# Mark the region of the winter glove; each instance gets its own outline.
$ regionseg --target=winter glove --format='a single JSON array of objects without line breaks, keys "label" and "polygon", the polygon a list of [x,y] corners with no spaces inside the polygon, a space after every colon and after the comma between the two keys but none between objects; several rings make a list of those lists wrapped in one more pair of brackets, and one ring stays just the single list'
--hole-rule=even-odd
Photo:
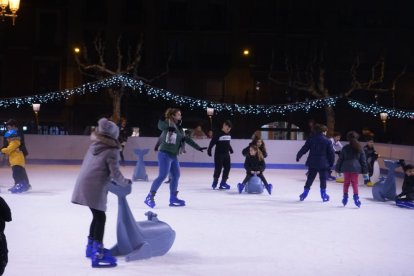
[{"label": "winter glove", "polygon": [[211,157],[212,155],[211,150],[208,150],[207,154],[209,154],[207,155]]},{"label": "winter glove", "polygon": [[364,174],[363,177],[364,181],[368,181],[369,179],[369,175],[368,174]]},{"label": "winter glove", "polygon": [[340,155],[341,151],[335,151],[335,154]]},{"label": "winter glove", "polygon": [[300,158],[296,157],[296,162],[299,162]]},{"label": "winter glove", "polygon": [[168,127],[168,131],[170,132],[174,132],[175,131],[175,127]]},{"label": "winter glove", "polygon": [[198,149],[200,152],[204,152],[202,151],[207,149],[207,147],[206,147],[202,147]]}]

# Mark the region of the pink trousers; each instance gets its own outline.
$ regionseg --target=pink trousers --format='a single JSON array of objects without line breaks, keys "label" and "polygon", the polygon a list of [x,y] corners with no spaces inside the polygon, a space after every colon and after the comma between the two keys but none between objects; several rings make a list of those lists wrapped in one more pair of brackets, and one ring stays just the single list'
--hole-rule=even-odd
[{"label": "pink trousers", "polygon": [[344,193],[348,193],[348,190],[351,183],[352,185],[352,186],[354,194],[358,194],[358,173],[350,172],[344,172],[344,182],[343,191]]}]

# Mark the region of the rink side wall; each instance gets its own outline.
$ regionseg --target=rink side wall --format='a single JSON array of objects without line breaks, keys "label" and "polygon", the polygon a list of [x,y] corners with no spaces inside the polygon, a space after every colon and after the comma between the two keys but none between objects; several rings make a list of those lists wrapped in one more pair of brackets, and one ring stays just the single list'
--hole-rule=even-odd
[{"label": "rink side wall", "polygon": [[[49,164],[80,164],[85,154],[90,143],[90,137],[77,135],[31,135],[29,134],[25,136],[26,143],[29,153],[26,160],[30,164],[38,163]],[[284,169],[305,169],[304,165],[307,156],[302,157],[299,163],[295,161],[296,154],[305,141],[279,140],[265,140],[268,156],[266,159],[267,168]],[[146,149],[150,149],[149,153],[143,157],[147,166],[157,166],[157,152],[153,151],[158,137],[130,137],[125,147],[124,154],[127,165],[135,165],[137,158],[133,151],[135,148]],[[407,163],[414,164],[414,147],[410,146],[376,143],[375,147],[380,156],[379,163],[381,168],[384,169],[383,159],[389,159],[396,160],[405,159]],[[180,165],[184,167],[213,167],[214,158],[208,156],[206,152],[202,153],[186,144],[186,153],[179,156]],[[243,167],[244,159],[241,153],[242,149],[248,145],[251,140],[241,139],[233,139],[231,142],[234,152],[231,156],[232,162],[232,167]],[[209,139],[194,139],[201,147],[207,147],[210,141]]]}]

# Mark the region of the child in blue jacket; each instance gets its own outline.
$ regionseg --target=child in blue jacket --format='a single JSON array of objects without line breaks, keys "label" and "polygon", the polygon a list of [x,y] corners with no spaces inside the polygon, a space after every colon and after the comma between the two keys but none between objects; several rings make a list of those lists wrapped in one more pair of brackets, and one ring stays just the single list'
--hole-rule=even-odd
[{"label": "child in blue jacket", "polygon": [[302,202],[307,196],[309,192],[315,178],[319,172],[320,184],[320,191],[323,202],[329,201],[329,196],[326,192],[326,182],[330,169],[334,163],[334,152],[331,141],[326,137],[327,129],[326,125],[316,124],[314,127],[314,131],[313,135],[308,138],[305,143],[303,147],[298,152],[296,157],[296,161],[299,162],[300,158],[309,151],[309,154],[305,165],[309,168],[307,176],[307,180],[304,187],[304,191],[299,197]]}]

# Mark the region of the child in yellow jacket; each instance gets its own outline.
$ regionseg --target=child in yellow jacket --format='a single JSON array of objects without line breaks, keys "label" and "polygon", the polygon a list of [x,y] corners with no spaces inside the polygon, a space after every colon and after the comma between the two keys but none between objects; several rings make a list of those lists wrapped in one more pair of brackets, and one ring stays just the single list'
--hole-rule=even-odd
[{"label": "child in yellow jacket", "polygon": [[21,144],[20,139],[16,130],[12,129],[5,133],[4,137],[8,140],[8,146],[1,149],[1,152],[9,156],[9,162],[12,169],[13,177],[15,183],[13,187],[9,189],[10,192],[15,193],[22,193],[27,191],[31,188],[25,168],[25,158],[23,153],[19,148]]}]

